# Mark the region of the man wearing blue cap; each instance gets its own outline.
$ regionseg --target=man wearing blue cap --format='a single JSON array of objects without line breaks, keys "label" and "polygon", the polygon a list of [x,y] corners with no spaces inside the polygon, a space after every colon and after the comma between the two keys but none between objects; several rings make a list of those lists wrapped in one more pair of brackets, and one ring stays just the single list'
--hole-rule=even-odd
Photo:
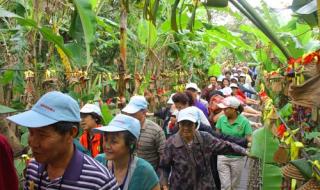
[{"label": "man wearing blue cap", "polygon": [[148,103],[144,96],[132,96],[128,104],[122,111],[123,113],[131,116],[139,120],[141,126],[141,130],[139,140],[138,138],[137,154],[139,157],[144,159],[150,163],[154,168],[157,171],[160,159],[161,154],[162,154],[165,142],[165,136],[164,132],[160,126],[153,122],[147,119],[146,118]]},{"label": "man wearing blue cap", "polygon": [[29,131],[29,137],[28,142],[33,154],[34,158],[27,166],[26,175],[26,181],[24,185],[24,190],[45,189],[62,189],[66,190],[77,189],[118,189],[116,181],[114,177],[106,168],[90,157],[77,150],[73,144],[73,138],[77,135],[80,121],[80,110],[76,101],[69,96],[57,91],[52,91],[42,96],[32,108],[31,110],[9,117],[9,120],[19,125],[27,127]]}]

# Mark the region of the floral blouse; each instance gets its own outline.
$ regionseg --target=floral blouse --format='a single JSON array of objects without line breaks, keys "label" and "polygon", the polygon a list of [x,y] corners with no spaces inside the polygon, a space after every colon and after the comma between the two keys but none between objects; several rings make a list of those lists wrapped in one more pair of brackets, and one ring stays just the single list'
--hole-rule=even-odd
[{"label": "floral blouse", "polygon": [[232,154],[235,155],[246,155],[246,150],[240,146],[214,137],[206,132],[196,131],[192,144],[185,144],[179,133],[177,133],[169,138],[166,143],[163,156],[160,161],[160,169],[161,173],[160,180],[161,185],[169,185],[169,190],[209,190],[216,189],[210,166],[210,158],[213,154],[218,155]]}]

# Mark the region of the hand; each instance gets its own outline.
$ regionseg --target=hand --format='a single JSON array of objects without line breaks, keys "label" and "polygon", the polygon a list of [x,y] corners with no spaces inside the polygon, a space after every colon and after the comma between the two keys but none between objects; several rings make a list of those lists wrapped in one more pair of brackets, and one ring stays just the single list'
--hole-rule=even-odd
[{"label": "hand", "polygon": [[83,121],[80,122],[80,126],[83,130],[87,130],[88,128],[87,124]]},{"label": "hand", "polygon": [[169,190],[169,189],[167,185],[163,185],[165,186],[162,186],[162,190]]},{"label": "hand", "polygon": [[154,116],[154,113],[147,112],[146,115],[147,116]]},{"label": "hand", "polygon": [[247,149],[246,152],[246,156],[249,158],[253,158],[254,159],[259,158],[254,155],[252,155],[250,149]]}]

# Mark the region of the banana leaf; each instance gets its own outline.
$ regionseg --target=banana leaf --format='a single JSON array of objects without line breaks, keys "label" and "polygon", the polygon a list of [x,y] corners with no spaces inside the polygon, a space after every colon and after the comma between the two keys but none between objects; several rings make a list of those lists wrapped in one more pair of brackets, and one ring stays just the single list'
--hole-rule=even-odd
[{"label": "banana leaf", "polygon": [[265,190],[279,190],[281,189],[282,177],[281,171],[280,167],[276,166],[277,165],[268,164],[264,164],[263,171],[263,182],[262,189]]},{"label": "banana leaf", "polygon": [[285,106],[280,109],[279,113],[282,118],[286,118],[292,115],[293,109],[292,110],[292,105],[291,103],[287,103]]},{"label": "banana leaf", "polygon": [[16,112],[16,110],[6,106],[0,104],[0,114],[4,114],[9,113]]},{"label": "banana leaf", "polygon": [[85,43],[86,50],[87,64],[87,68],[88,70],[91,66],[92,62],[90,52],[91,52],[90,48],[90,44],[95,40],[96,24],[96,16],[92,8],[90,1],[84,0],[73,0],[73,4],[74,4],[76,8],[73,17],[71,27],[70,29],[71,33],[75,34],[80,32],[81,33],[82,32],[76,29],[80,27],[78,26],[82,26],[83,35]]},{"label": "banana leaf", "polygon": [[280,189],[282,180],[280,168],[278,166],[274,165],[274,159],[273,161],[274,154],[277,150],[279,146],[279,142],[273,135],[271,131],[271,130],[266,127],[265,127],[258,129],[253,132],[252,139],[251,155],[256,157],[262,160],[262,176],[263,184],[262,189],[267,190],[271,190],[269,189],[275,190]]},{"label": "banana leaf", "polygon": [[101,111],[103,119],[103,123],[104,125],[108,125],[108,123],[112,120],[113,116],[112,117],[111,110],[109,108],[107,104],[102,104],[101,109]]},{"label": "banana leaf", "polygon": [[265,162],[268,163],[275,163],[273,159],[274,155],[274,154],[278,149],[279,145],[279,141],[275,138],[270,129],[266,128],[268,127],[264,127],[258,129],[253,132],[252,138],[252,142],[251,153],[252,155],[261,159]]},{"label": "banana leaf", "polygon": [[208,72],[208,76],[215,76],[217,77],[221,75],[222,74],[221,70],[221,66],[219,64],[215,63],[214,64],[210,64],[212,65],[210,66]]},{"label": "banana leaf", "polygon": [[[297,168],[298,168],[302,175],[307,179],[311,179],[312,177],[313,170],[310,162],[307,161],[309,160],[303,159],[297,159],[299,160],[295,160],[291,161],[292,164]],[[310,157],[310,160],[314,161],[316,160],[320,160],[320,155],[319,153]]]}]

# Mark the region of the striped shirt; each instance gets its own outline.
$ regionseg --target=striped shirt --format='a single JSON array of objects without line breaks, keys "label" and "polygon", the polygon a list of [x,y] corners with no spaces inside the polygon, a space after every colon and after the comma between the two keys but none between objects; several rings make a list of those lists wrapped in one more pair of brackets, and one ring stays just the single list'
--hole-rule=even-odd
[{"label": "striped shirt", "polygon": [[141,128],[140,137],[139,137],[137,149],[136,149],[138,157],[142,158],[147,161],[152,165],[155,170],[157,170],[159,164],[160,158],[161,154],[162,155],[165,144],[165,136],[164,132],[161,127],[152,121],[151,121],[147,119],[145,123],[145,124],[144,128]]},{"label": "striped shirt", "polygon": [[[24,190],[36,190],[40,189],[53,190],[59,189],[68,190],[114,190],[118,189],[117,182],[114,176],[102,165],[96,161],[92,158],[75,149],[73,156],[62,177],[56,179],[50,180],[48,176],[45,166],[33,160],[28,164],[26,174],[26,181],[24,185]],[[40,188],[37,187],[40,186]]]}]

